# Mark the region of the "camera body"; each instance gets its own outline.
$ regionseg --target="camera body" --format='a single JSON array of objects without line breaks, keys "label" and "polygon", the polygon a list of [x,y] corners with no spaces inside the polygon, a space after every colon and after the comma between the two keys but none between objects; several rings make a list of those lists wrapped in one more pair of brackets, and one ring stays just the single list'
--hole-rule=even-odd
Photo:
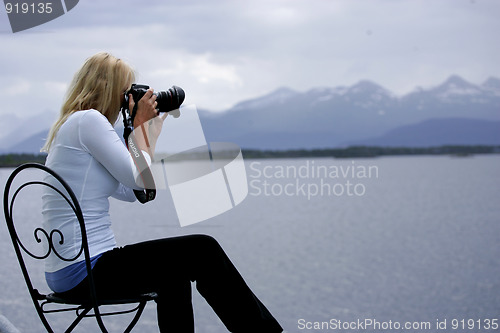
[{"label": "camera body", "polygon": [[[174,85],[166,91],[153,92],[157,97],[156,101],[157,103],[157,108],[158,112],[168,112],[179,108],[184,101],[185,95],[183,89]],[[128,109],[129,101],[129,93],[133,96],[134,101],[137,103],[144,95],[150,87],[146,85],[136,84],[132,84],[131,89],[125,93],[125,98],[123,106],[124,109]]]}]

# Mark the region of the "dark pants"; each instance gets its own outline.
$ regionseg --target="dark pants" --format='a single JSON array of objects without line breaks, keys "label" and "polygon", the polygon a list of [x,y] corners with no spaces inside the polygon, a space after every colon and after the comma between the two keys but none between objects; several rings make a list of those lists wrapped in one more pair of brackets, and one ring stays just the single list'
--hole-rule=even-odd
[{"label": "dark pants", "polygon": [[[246,332],[275,333],[282,332],[282,328],[266,308],[252,292],[216,240],[209,236],[201,235],[190,235],[149,241],[114,249],[103,254],[93,269],[93,273],[98,297],[135,295],[141,293],[156,292],[159,296],[157,302],[158,323],[161,332],[189,333],[194,332],[194,323],[191,299],[191,281],[196,282],[196,288],[213,309],[230,332]],[[88,295],[88,286],[85,280],[77,286],[64,294],[69,296]]]}]

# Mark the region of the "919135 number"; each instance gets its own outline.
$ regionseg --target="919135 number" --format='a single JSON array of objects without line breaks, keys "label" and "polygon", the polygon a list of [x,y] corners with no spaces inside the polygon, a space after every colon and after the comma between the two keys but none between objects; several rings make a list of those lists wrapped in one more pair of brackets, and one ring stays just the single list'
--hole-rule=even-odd
[{"label": "919135 number", "polygon": [[498,319],[476,319],[478,320],[472,319],[451,319],[451,328],[454,330],[491,330],[497,330],[499,327]]},{"label": "919135 number", "polygon": [[5,7],[7,14],[48,14],[52,13],[52,2],[42,3],[36,3],[38,4],[33,3],[29,4],[30,3],[14,3],[6,2]]}]

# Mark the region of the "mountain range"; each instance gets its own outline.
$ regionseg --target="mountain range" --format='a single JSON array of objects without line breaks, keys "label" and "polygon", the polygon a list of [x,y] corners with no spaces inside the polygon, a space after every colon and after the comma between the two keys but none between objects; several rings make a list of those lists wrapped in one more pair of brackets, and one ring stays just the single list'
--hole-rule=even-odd
[{"label": "mountain range", "polygon": [[[480,85],[471,84],[455,74],[441,84],[429,89],[418,88],[402,96],[397,96],[375,82],[365,80],[351,86],[316,88],[301,93],[288,88],[280,88],[264,96],[240,102],[224,112],[211,112],[207,110],[198,110],[207,141],[220,141],[233,142],[244,148],[259,149],[302,149],[343,147],[354,145],[424,147],[444,145],[500,145],[500,78],[490,78]],[[0,152],[38,152],[46,136],[53,117],[48,117],[48,110],[38,116],[22,121],[11,115],[6,116],[9,122],[0,127],[3,134]]]}]

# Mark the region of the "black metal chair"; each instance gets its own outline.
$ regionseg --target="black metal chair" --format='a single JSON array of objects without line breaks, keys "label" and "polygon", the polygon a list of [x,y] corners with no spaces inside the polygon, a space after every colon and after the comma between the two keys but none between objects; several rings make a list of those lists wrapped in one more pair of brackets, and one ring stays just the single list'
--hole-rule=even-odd
[{"label": "black metal chair", "polygon": [[[71,332],[80,322],[84,317],[95,317],[98,325],[102,332],[108,332],[101,317],[136,312],[124,332],[130,332],[137,323],[147,302],[153,300],[158,296],[154,293],[141,295],[133,298],[113,299],[101,299],[96,293],[92,273],[84,219],[78,200],[66,182],[55,172],[43,165],[35,163],[28,163],[20,166],[13,171],[6,183],[4,194],[4,213],[8,228],[23,275],[38,315],[48,332],[54,332],[45,316],[49,313],[56,313],[68,311],[75,311],[76,317],[65,332]],[[65,299],[56,293],[43,293],[34,287],[25,260],[30,257],[36,260],[42,260],[48,257],[53,252],[60,260],[76,262],[84,258],[88,275],[89,287],[89,297],[85,299]],[[40,197],[35,199],[41,199],[41,193],[52,191],[63,198],[73,211],[79,223],[81,235],[81,246],[76,256],[69,258],[60,255],[56,249],[58,244],[64,244],[64,234],[59,230],[43,230],[42,225],[41,212],[34,214],[31,210],[33,195],[29,196],[22,200],[23,192],[36,187],[41,187]],[[17,230],[14,222],[14,218],[24,224],[26,218],[30,219],[35,215],[33,238],[31,242],[35,246],[35,251],[23,240],[32,236],[26,237],[26,230],[20,226]],[[101,313],[100,306],[121,305],[120,309],[111,312]],[[122,309],[124,305],[129,305],[126,309]]]}]

